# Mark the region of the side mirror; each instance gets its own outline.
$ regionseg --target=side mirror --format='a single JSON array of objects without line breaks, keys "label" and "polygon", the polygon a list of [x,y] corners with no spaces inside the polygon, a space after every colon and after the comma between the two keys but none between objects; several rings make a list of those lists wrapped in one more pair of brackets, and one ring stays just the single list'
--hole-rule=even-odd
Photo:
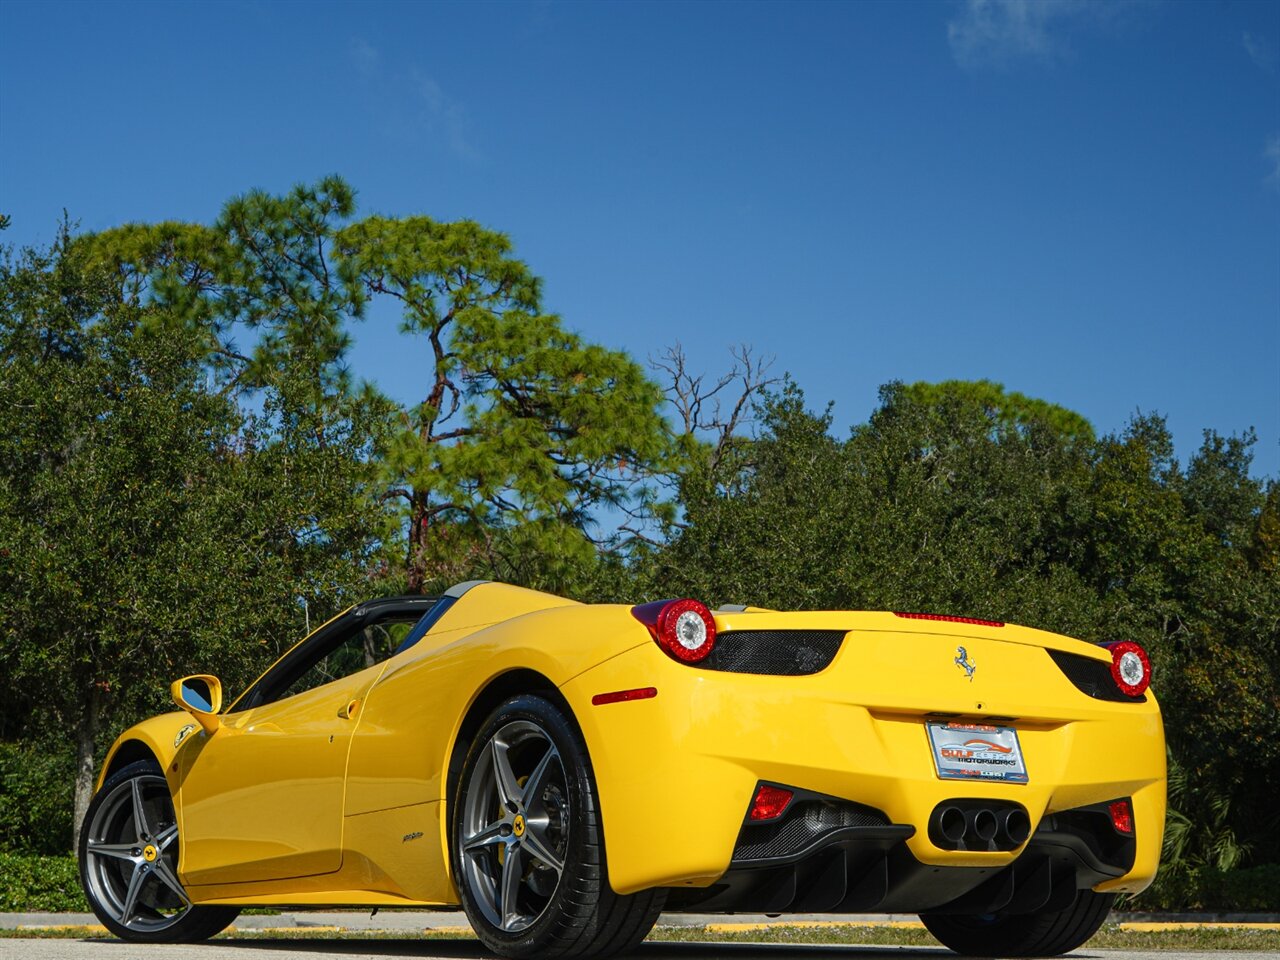
[{"label": "side mirror", "polygon": [[176,681],[170,687],[171,696],[175,704],[192,715],[206,732],[211,734],[218,729],[220,722],[218,715],[222,704],[222,691],[220,681],[213,675],[192,675]]}]

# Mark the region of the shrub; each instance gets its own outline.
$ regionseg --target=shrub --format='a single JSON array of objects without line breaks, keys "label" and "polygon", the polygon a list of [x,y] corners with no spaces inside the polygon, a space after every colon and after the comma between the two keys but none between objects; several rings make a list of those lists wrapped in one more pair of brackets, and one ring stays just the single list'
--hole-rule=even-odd
[{"label": "shrub", "polygon": [[74,774],[74,759],[71,750],[57,750],[30,743],[0,743],[0,781],[4,786],[0,794],[0,851],[32,855],[66,855],[72,848],[72,829]]},{"label": "shrub", "polygon": [[77,860],[70,856],[34,856],[0,853],[0,912],[21,912],[42,911],[65,912],[84,912],[89,909],[81,890]]},{"label": "shrub", "polygon": [[1280,864],[1271,863],[1247,868],[1224,871],[1206,867],[1163,869],[1149,889],[1124,902],[1120,909],[1143,911],[1280,912]]}]

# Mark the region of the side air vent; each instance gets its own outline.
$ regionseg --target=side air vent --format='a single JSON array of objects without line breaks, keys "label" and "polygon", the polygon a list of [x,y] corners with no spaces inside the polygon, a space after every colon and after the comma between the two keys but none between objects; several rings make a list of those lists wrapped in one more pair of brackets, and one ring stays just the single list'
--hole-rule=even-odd
[{"label": "side air vent", "polygon": [[1145,702],[1147,698],[1145,693],[1133,698],[1119,689],[1112,675],[1110,662],[1056,650],[1048,649],[1047,653],[1077,689],[1093,698],[1106,701],[1135,703]]},{"label": "side air vent", "polygon": [[709,656],[697,665],[701,668],[736,673],[783,676],[801,676],[814,674],[826,668],[833,660],[845,635],[845,631],[833,630],[734,630],[718,634],[715,646]]}]

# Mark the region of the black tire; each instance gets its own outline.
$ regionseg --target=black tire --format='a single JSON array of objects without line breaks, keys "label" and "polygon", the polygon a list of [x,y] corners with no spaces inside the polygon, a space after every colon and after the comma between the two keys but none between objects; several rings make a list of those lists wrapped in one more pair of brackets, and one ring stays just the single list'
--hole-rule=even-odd
[{"label": "black tire", "polygon": [[227,927],[241,911],[235,907],[191,905],[178,880],[177,864],[178,852],[177,829],[171,797],[160,766],[151,761],[137,761],[126,766],[108,777],[89,805],[81,831],[78,851],[81,883],[92,910],[105,927],[120,939],[137,942],[192,942],[206,940]]},{"label": "black tire", "polygon": [[921,919],[931,934],[946,946],[960,954],[978,957],[1027,957],[1056,956],[1073,950],[1087,942],[1105,922],[1115,900],[1115,894],[1101,894],[1088,890],[1079,890],[1072,905],[1060,911],[1013,915],[970,916],[937,914],[922,914]]},{"label": "black tire", "polygon": [[[665,903],[665,890],[656,889],[625,896],[614,893],[609,884],[598,798],[591,764],[580,732],[559,707],[541,696],[523,695],[508,699],[490,715],[471,742],[453,797],[451,824],[452,865],[462,905],[479,939],[494,953],[508,958],[608,958],[634,949],[650,931]],[[505,764],[510,792],[503,794],[499,763]]]}]

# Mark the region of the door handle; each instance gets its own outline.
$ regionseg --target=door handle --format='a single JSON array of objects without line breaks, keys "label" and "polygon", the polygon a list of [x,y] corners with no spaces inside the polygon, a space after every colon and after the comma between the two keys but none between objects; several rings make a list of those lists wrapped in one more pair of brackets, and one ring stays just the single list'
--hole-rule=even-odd
[{"label": "door handle", "polygon": [[337,712],[337,717],[344,719],[353,719],[358,711],[361,701],[358,699],[353,699]]}]

